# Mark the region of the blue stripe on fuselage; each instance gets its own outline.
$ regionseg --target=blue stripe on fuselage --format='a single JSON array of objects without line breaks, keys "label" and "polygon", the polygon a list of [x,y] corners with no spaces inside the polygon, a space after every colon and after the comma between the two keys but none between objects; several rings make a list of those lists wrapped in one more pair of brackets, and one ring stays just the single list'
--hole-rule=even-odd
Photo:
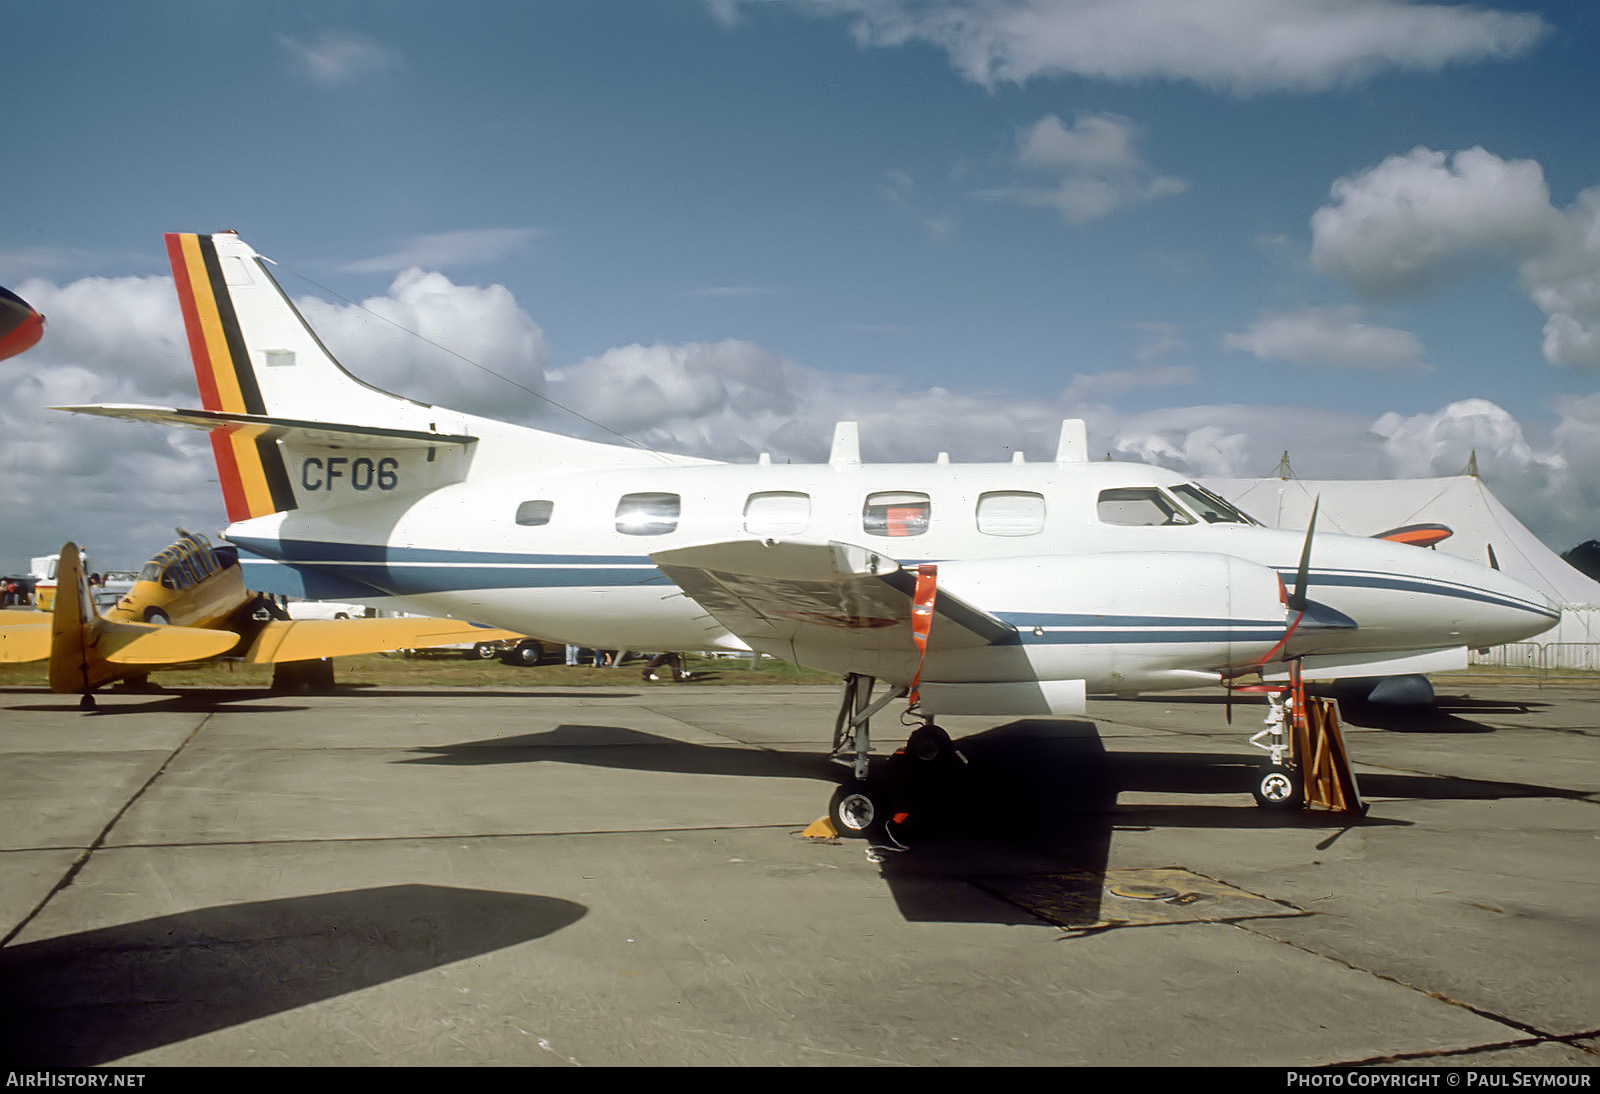
[{"label": "blue stripe on fuselage", "polygon": [[392,595],[511,588],[610,587],[668,583],[666,578],[646,556],[536,555],[289,540],[281,541],[239,537],[229,540],[245,551],[286,564],[313,582],[339,582],[371,588]]},{"label": "blue stripe on fuselage", "polygon": [[[1555,621],[1559,620],[1560,613],[1540,604],[1460,584],[1372,571],[1309,570],[1307,582],[1307,592],[1319,586],[1401,591],[1466,600],[1519,609]],[[1292,584],[1298,571],[1290,567],[1274,567],[1285,581]]]}]

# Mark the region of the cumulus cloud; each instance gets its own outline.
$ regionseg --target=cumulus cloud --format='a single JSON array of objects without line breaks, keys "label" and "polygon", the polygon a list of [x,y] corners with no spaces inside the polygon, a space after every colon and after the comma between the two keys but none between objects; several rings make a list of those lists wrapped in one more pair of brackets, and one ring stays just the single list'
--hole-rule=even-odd
[{"label": "cumulus cloud", "polygon": [[[789,7],[814,15],[848,18],[854,38],[864,46],[895,47],[915,41],[945,49],[955,70],[984,87],[1070,74],[1118,80],[1168,79],[1189,81],[1242,94],[1274,89],[1315,90],[1353,83],[1389,70],[1435,71],[1447,65],[1523,56],[1551,29],[1538,15],[1409,0],[1214,0],[822,0],[784,0]],[[712,14],[727,25],[736,24],[739,0],[707,0]]]},{"label": "cumulus cloud", "polygon": [[1600,186],[1586,191],[1566,211],[1553,207],[1541,166],[1532,160],[1507,161],[1479,147],[1449,154],[1420,147],[1405,155],[1391,157],[1370,169],[1334,182],[1332,203],[1313,213],[1311,262],[1318,271],[1375,300],[1419,296],[1496,263],[1515,267],[1523,290],[1545,315],[1542,349],[1549,363],[1600,370]]},{"label": "cumulus cloud", "polygon": [[1550,196],[1540,164],[1530,160],[1506,161],[1478,147],[1450,154],[1420,147],[1405,155],[1390,157],[1372,169],[1336,181],[1332,188],[1333,203],[1313,213],[1311,261],[1319,272],[1346,282],[1370,298],[1391,298],[1422,295],[1444,282],[1459,279],[1493,260],[1516,262],[1548,247],[1560,232],[1560,216],[1550,206]]},{"label": "cumulus cloud", "polygon": [[1079,224],[1103,217],[1122,206],[1184,192],[1188,184],[1179,178],[1157,174],[1135,150],[1135,129],[1130,121],[1114,114],[1080,114],[1069,127],[1053,114],[1045,116],[1018,134],[1015,166],[1027,174],[1045,179],[1044,185],[1022,185],[983,192],[987,196],[1055,209],[1068,223]]},{"label": "cumulus cloud", "polygon": [[1582,192],[1572,207],[1563,213],[1562,229],[1548,247],[1524,262],[1520,270],[1521,279],[1532,300],[1546,316],[1541,347],[1547,360],[1553,364],[1600,371],[1600,186]]},{"label": "cumulus cloud", "polygon": [[135,566],[170,540],[176,522],[204,528],[220,525],[222,510],[207,438],[187,431],[142,429],[121,423],[80,418],[44,409],[50,406],[105,402],[193,405],[194,382],[179,311],[170,278],[95,278],[58,285],[38,279],[23,282],[18,291],[49,317],[45,338],[33,349],[0,365],[0,567],[9,572],[33,556],[53,552],[69,539],[89,546],[98,565]]},{"label": "cumulus cloud", "polygon": [[336,304],[309,297],[298,301],[298,307],[335,356],[359,377],[375,385],[420,400],[501,419],[529,421],[542,413],[539,397],[549,356],[543,333],[503,285],[483,287],[457,285],[444,275],[412,268],[400,273],[385,294],[362,301],[360,305]]},{"label": "cumulus cloud", "polygon": [[302,37],[278,34],[276,40],[300,72],[312,82],[324,88],[335,89],[367,84],[384,77],[403,66],[403,57],[396,49],[359,33],[337,30],[327,30]]},{"label": "cumulus cloud", "polygon": [[1223,336],[1222,347],[1245,351],[1264,361],[1281,361],[1301,367],[1320,367],[1382,371],[1429,370],[1420,341],[1411,332],[1368,324],[1360,321],[1360,309],[1352,307],[1308,307],[1288,312],[1262,314],[1244,332]]}]

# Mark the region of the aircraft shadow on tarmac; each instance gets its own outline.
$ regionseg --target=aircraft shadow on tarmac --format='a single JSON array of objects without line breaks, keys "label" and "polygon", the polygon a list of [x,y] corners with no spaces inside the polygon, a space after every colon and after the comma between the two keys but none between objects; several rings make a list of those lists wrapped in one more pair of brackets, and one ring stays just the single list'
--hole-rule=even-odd
[{"label": "aircraft shadow on tarmac", "polygon": [[[255,688],[194,688],[174,689],[156,688],[131,692],[113,688],[99,695],[116,697],[117,702],[100,704],[83,712],[90,716],[171,712],[212,712],[224,710],[265,714],[304,710],[303,706],[266,705],[263,700],[291,701],[300,695],[315,694],[319,696],[359,694],[370,685],[337,685],[332,691],[299,692],[283,689]],[[8,692],[23,694],[35,693],[49,698],[43,703],[8,705],[0,708],[26,712],[51,712],[69,709],[79,704],[77,695],[57,695],[45,689],[7,688]],[[550,697],[570,698],[569,692],[511,691],[472,689],[473,699],[495,698],[526,700]],[[407,691],[384,688],[380,695],[385,699],[416,697],[438,698],[438,691]],[[626,700],[638,699],[640,693],[597,693],[591,698]]]},{"label": "aircraft shadow on tarmac", "polygon": [[[1111,842],[1119,829],[1167,826],[1256,829],[1292,827],[1320,830],[1352,824],[1349,816],[1260,810],[1251,803],[1248,787],[1259,760],[1235,754],[1160,753],[1106,750],[1094,722],[1022,719],[953,742],[967,762],[947,765],[942,772],[919,775],[904,756],[892,761],[912,773],[906,795],[909,853],[885,855],[881,870],[907,920],[1039,923],[1039,919],[989,894],[1003,876],[1049,875],[1056,890],[1056,912],[1048,918],[1062,927],[1086,928],[1101,923],[1101,903]],[[1237,804],[1121,805],[1118,798],[1131,792],[1202,796],[1237,795]],[[1360,824],[1392,823],[1359,819]]]},{"label": "aircraft shadow on tarmac", "polygon": [[790,751],[733,745],[701,745],[614,725],[596,724],[561,724],[548,731],[415,749],[419,756],[398,762],[410,764],[465,766],[552,762],[653,772],[758,777],[805,777],[836,780],[840,770],[815,749]]},{"label": "aircraft shadow on tarmac", "polygon": [[11,1066],[89,1066],[117,1059],[549,935],[579,920],[588,909],[569,901],[537,895],[423,885],[399,885],[205,908],[0,948],[0,1057]]},{"label": "aircraft shadow on tarmac", "polygon": [[[903,914],[910,920],[1039,923],[1039,919],[981,890],[976,878],[1009,872],[1070,871],[1075,915],[1093,921],[1113,833],[1119,827],[1183,826],[1251,829],[1301,827],[1322,831],[1351,824],[1350,818],[1299,812],[1268,812],[1253,806],[1248,788],[1259,759],[1244,755],[1107,751],[1094,722],[1023,719],[956,740],[965,763],[953,757],[929,770],[901,757],[874,759],[875,771],[901,788],[900,807],[909,810],[910,854],[886,854],[881,870]],[[470,741],[424,749],[400,763],[462,765],[556,762],[632,770],[763,778],[809,778],[830,784],[845,778],[845,770],[814,751],[778,751],[768,747],[693,744],[615,725],[564,724],[545,732]],[[1232,795],[1237,804],[1118,805],[1119,796],[1129,791],[1201,796]],[[819,793],[816,808],[820,815],[826,803]],[[1401,823],[1360,819],[1363,824]],[[845,846],[868,846],[848,839]]]},{"label": "aircraft shadow on tarmac", "polygon": [[[1375,728],[1398,732],[1429,733],[1494,733],[1496,727],[1472,719],[1500,715],[1526,715],[1546,707],[1546,703],[1473,698],[1468,696],[1438,695],[1431,706],[1411,706],[1369,702],[1362,698],[1339,693],[1339,688],[1312,688],[1313,694],[1333,694],[1338,698],[1341,723],[1364,728]],[[1251,699],[1231,699],[1227,696],[1182,694],[1152,694],[1116,697],[1119,702],[1232,708],[1234,716],[1241,724],[1256,717],[1265,706]]]},{"label": "aircraft shadow on tarmac", "polygon": [[1495,727],[1472,719],[1509,715],[1526,715],[1549,704],[1474,699],[1469,697],[1439,696],[1432,707],[1399,707],[1346,699],[1340,701],[1340,715],[1343,723],[1363,728],[1374,728],[1403,733],[1433,733],[1476,734],[1497,732]]}]

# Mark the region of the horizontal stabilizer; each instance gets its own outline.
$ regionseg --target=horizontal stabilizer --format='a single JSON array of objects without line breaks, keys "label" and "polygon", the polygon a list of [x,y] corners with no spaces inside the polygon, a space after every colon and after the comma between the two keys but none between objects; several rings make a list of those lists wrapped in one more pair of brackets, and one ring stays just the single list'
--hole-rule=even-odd
[{"label": "horizontal stabilizer", "polygon": [[179,626],[101,621],[97,630],[95,649],[106,663],[121,666],[148,666],[179,665],[205,660],[225,654],[238,643],[239,636],[231,631]]},{"label": "horizontal stabilizer", "polygon": [[0,663],[22,663],[43,660],[49,657],[51,645],[51,618],[49,614],[38,612],[9,612],[4,615],[5,622],[0,625]]},{"label": "horizontal stabilizer", "polygon": [[407,618],[333,620],[275,620],[265,624],[243,657],[247,662],[261,664],[297,661],[464,643],[491,642],[523,637],[513,632],[487,628],[467,622],[447,619],[415,617]]},{"label": "horizontal stabilizer", "polygon": [[446,445],[468,446],[478,440],[474,436],[386,428],[276,417],[255,414],[193,409],[166,408],[126,404],[102,404],[50,407],[60,411],[147,422],[206,431],[227,430],[230,435],[251,439],[280,440],[311,447],[358,447],[366,450],[431,448]]},{"label": "horizontal stabilizer", "polygon": [[[747,642],[815,642],[859,649],[901,652],[913,649],[910,624],[916,577],[893,559],[866,548],[846,544],[747,540],[724,542],[657,552],[650,557],[665,574],[731,632]],[[929,649],[961,649],[1016,642],[1016,628],[940,589],[928,641]]]}]

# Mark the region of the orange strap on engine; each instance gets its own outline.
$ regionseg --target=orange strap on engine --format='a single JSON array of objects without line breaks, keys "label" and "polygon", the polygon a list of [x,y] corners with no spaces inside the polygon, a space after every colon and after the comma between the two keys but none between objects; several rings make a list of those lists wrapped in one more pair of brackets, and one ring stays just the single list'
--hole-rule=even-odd
[{"label": "orange strap on engine", "polygon": [[937,564],[925,563],[918,566],[912,606],[911,623],[913,641],[919,653],[919,664],[909,692],[908,701],[914,705],[918,702],[920,682],[934,610],[937,587]]}]

